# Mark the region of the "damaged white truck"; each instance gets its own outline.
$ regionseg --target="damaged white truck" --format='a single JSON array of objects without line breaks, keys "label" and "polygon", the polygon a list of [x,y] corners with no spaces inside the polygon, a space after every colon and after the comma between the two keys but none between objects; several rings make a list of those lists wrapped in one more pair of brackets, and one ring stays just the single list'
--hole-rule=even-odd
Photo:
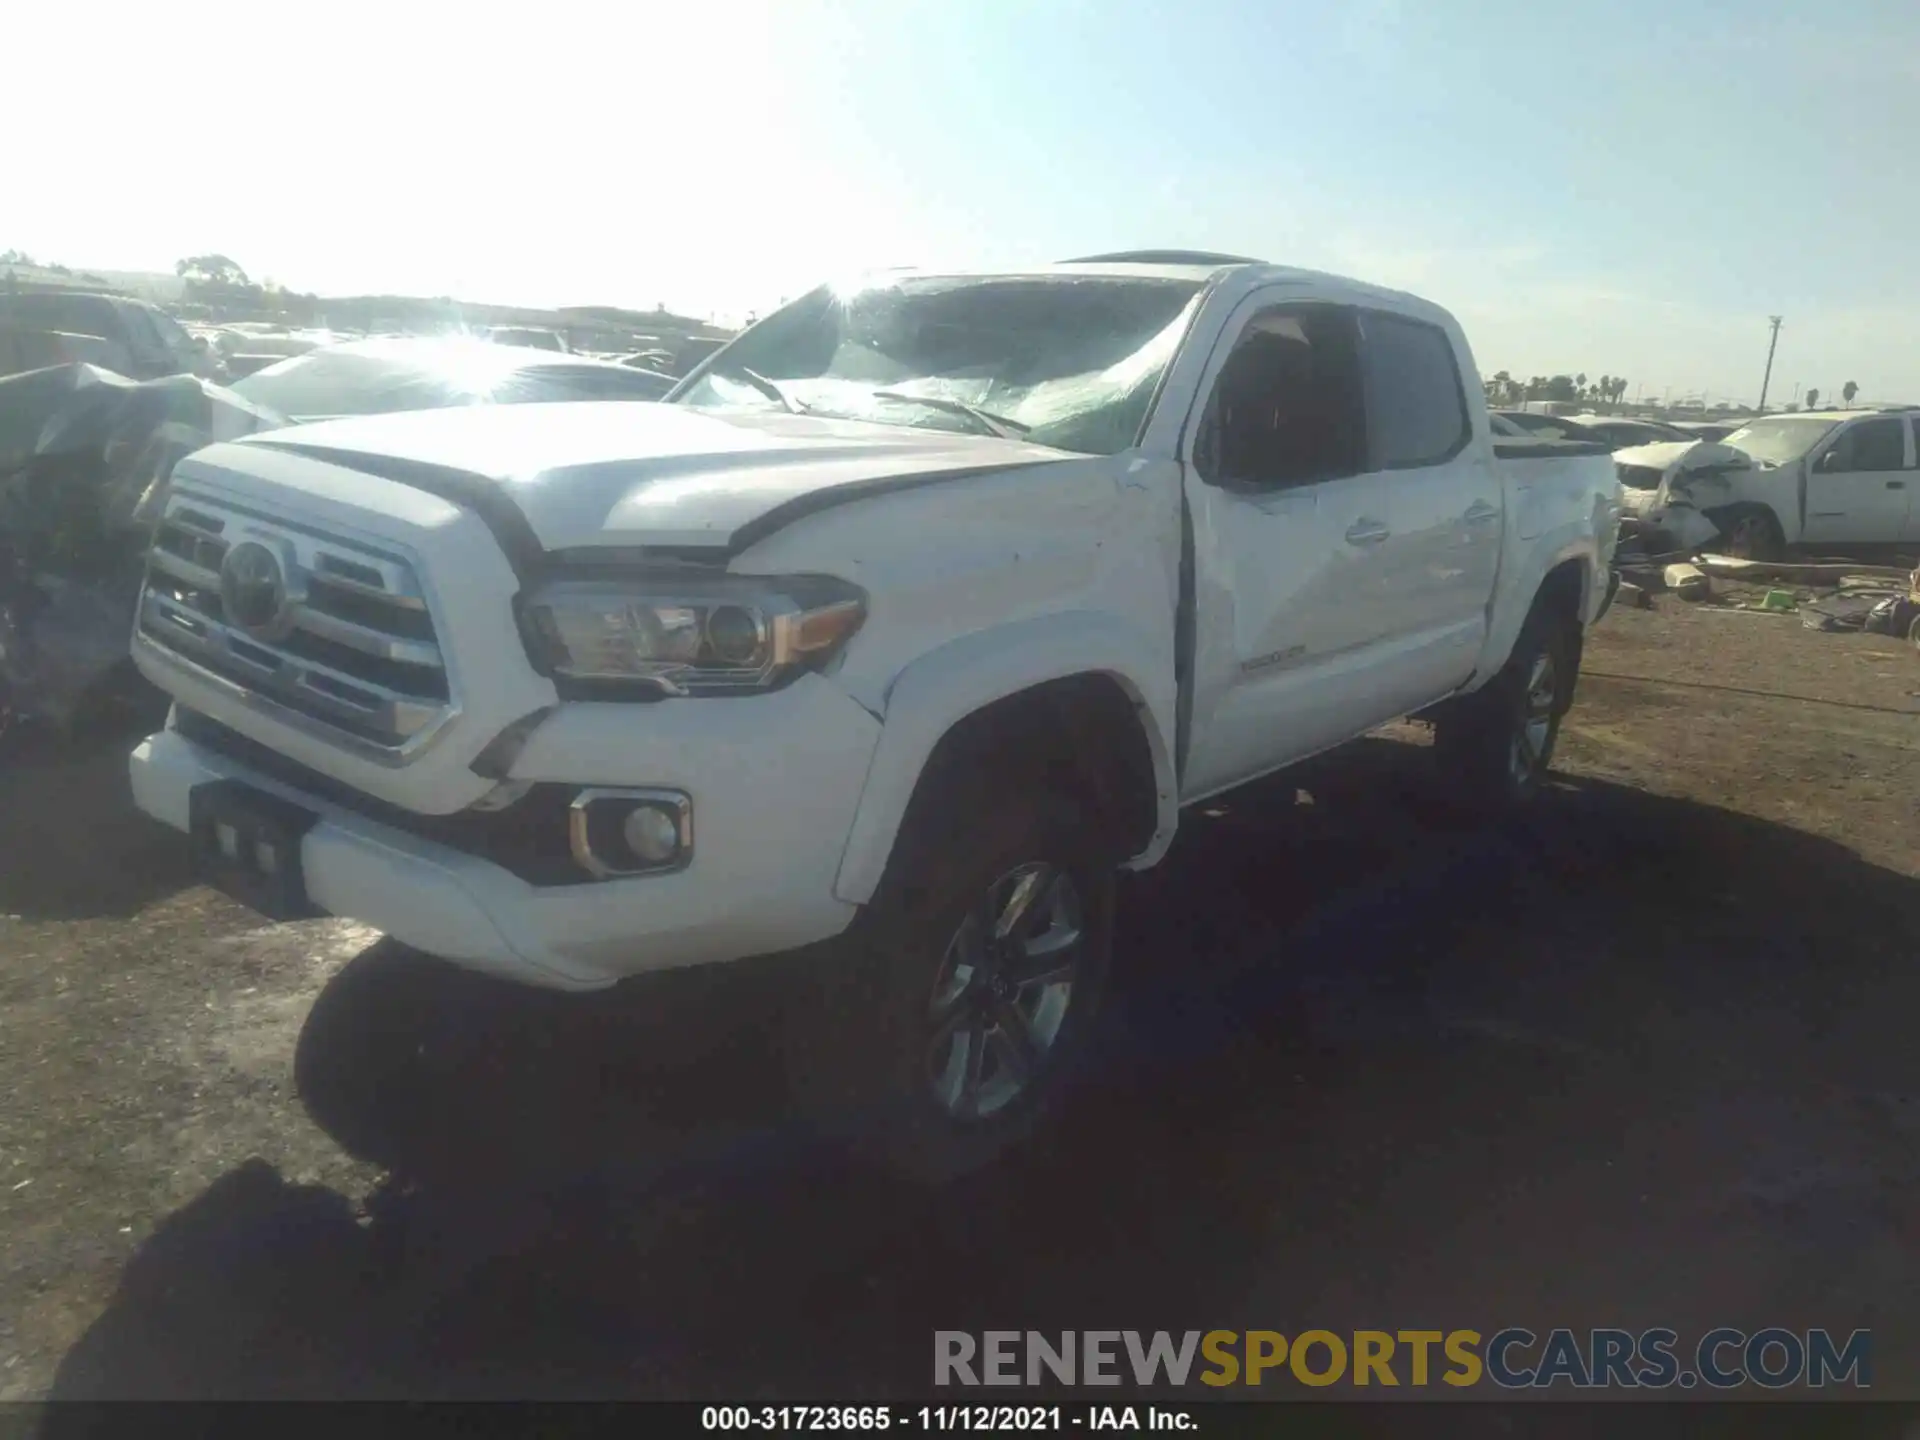
[{"label": "damaged white truck", "polygon": [[351,916],[431,955],[532,985],[587,991],[647,972],[806,948],[810,976],[785,1025],[793,1093],[817,1117],[862,1114],[864,1140],[912,1173],[946,1175],[979,1164],[1036,1123],[1081,1053],[1104,996],[1117,872],[1158,862],[1188,806],[1417,711],[1434,722],[1439,760],[1483,801],[1524,802],[1538,788],[1575,685],[1584,634],[1607,607],[1619,488],[1604,448],[1492,440],[1470,350],[1449,314],[1414,297],[1320,274],[1216,257],[1155,252],[996,274],[897,273],[807,295],[745,332],[656,405],[548,404],[384,416],[303,426],[198,451],[175,471],[133,641],[138,665],[175,700],[168,724],[132,754],[132,789],[143,810],[189,835],[209,874],[271,916]]},{"label": "damaged white truck", "polygon": [[1920,479],[1913,412],[1855,412],[1775,414],[1755,419],[1717,443],[1662,443],[1615,451],[1629,537],[1644,538],[1650,548],[1676,552],[1713,547],[1740,558],[1775,560],[1788,545],[1891,545],[1920,543],[1920,507],[1913,504]]}]

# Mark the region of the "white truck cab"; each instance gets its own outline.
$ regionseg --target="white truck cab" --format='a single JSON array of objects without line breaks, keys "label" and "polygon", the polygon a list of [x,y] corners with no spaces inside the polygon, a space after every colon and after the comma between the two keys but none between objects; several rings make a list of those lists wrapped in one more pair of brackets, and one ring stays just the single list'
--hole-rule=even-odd
[{"label": "white truck cab", "polygon": [[1035,1123],[1080,1049],[1105,985],[1116,870],[1154,865],[1174,838],[1182,808],[1415,712],[1434,720],[1440,761],[1487,801],[1530,799],[1571,700],[1584,632],[1607,608],[1619,488],[1605,448],[1493,439],[1467,343],[1446,311],[1411,296],[1326,275],[1220,257],[1153,254],[990,274],[896,272],[803,296],[707,359],[662,405],[542,404],[382,416],[299,427],[202,450],[176,469],[133,642],[138,666],[176,701],[169,723],[131,756],[139,806],[191,836],[211,875],[271,915],[347,915],[448,960],[533,985],[588,990],[659,968],[725,962],[830,940],[790,1056],[796,1092],[817,1111],[878,1099],[880,1146],[912,1171],[942,1174],[980,1162]]}]

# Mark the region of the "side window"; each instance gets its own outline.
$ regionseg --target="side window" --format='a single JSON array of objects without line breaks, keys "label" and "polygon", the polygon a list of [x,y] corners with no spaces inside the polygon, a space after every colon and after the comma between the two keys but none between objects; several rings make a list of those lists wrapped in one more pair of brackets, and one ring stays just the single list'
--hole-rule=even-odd
[{"label": "side window", "polygon": [[1451,340],[1438,326],[1370,310],[1361,319],[1366,379],[1366,403],[1370,448],[1374,469],[1400,469],[1442,464],[1464,449],[1470,437],[1470,421]]},{"label": "side window", "polygon": [[1196,465],[1202,477],[1213,483],[1239,488],[1279,489],[1354,475],[1365,469],[1364,407],[1356,321],[1351,311],[1336,306],[1304,304],[1262,310],[1247,323],[1217,377],[1196,440]]},{"label": "side window", "polygon": [[1832,457],[1823,468],[1830,472],[1871,472],[1903,469],[1905,465],[1905,422],[1897,417],[1864,421],[1848,429],[1833,447]]},{"label": "side window", "polygon": [[160,333],[146,310],[136,305],[121,305],[115,307],[130,342],[136,349],[156,353],[163,353],[167,348]]}]

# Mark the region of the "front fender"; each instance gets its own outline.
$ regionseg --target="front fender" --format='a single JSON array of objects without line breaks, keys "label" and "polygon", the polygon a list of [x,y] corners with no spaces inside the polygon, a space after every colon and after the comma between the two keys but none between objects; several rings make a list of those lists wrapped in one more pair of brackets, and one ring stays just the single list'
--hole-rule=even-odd
[{"label": "front fender", "polygon": [[834,889],[839,899],[864,905],[877,889],[918,780],[939,742],[955,724],[992,703],[1053,680],[1088,674],[1111,675],[1131,698],[1151,754],[1157,794],[1157,823],[1152,845],[1134,863],[1150,863],[1164,853],[1177,824],[1178,796],[1170,745],[1175,688],[1171,635],[1160,642],[1112,616],[1085,611],[1060,613],[977,632],[946,643],[905,667],[889,688],[882,729]]}]

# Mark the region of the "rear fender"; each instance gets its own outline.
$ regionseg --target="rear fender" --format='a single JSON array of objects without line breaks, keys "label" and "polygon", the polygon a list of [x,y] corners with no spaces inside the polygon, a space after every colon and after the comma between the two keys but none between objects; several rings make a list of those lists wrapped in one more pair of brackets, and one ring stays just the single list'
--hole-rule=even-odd
[{"label": "rear fender", "polygon": [[1562,565],[1572,561],[1579,565],[1581,584],[1578,613],[1583,628],[1595,622],[1606,607],[1608,596],[1607,566],[1590,523],[1572,522],[1534,541],[1519,567],[1502,575],[1500,590],[1491,611],[1486,643],[1467,689],[1476,689],[1503,669],[1548,575]]}]

